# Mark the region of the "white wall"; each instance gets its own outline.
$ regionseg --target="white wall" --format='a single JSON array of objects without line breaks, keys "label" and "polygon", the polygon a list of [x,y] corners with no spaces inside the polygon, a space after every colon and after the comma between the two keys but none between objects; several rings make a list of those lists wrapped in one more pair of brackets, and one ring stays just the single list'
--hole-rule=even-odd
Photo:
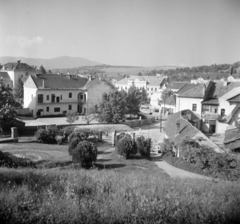
[{"label": "white wall", "polygon": [[231,106],[229,102],[223,99],[219,98],[219,101],[218,114],[221,114],[221,109],[225,109],[225,115],[226,115],[228,116],[232,111],[235,107],[236,105],[234,104],[232,105]]},{"label": "white wall", "polygon": [[34,116],[36,113],[36,96],[37,90],[36,88],[32,88],[26,87],[24,85],[24,108],[29,108],[31,113],[33,113]]},{"label": "white wall", "polygon": [[188,109],[192,111],[192,105],[195,104],[197,105],[197,110],[192,112],[199,114],[200,115],[201,115],[202,107],[201,102],[204,100],[201,98],[185,98],[181,97],[181,98],[177,96],[176,99],[176,112],[183,110]]}]

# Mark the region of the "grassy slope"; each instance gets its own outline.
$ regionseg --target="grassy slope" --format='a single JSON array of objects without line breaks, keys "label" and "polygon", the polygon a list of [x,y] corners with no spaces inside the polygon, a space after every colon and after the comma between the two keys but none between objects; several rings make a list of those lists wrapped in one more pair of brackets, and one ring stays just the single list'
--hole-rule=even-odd
[{"label": "grassy slope", "polygon": [[3,223],[239,223],[240,215],[239,204],[240,206],[240,194],[239,183],[221,182],[216,183],[208,181],[196,180],[174,180],[160,174],[153,172],[131,171],[123,173],[105,170],[74,170],[68,171],[52,170],[21,170],[7,169],[1,168],[0,173],[0,222]]}]

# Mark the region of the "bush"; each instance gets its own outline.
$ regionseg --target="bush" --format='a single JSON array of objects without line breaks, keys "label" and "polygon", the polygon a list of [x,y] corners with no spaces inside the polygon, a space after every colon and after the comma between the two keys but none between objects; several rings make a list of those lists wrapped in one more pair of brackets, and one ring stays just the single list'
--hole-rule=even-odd
[{"label": "bush", "polygon": [[166,160],[175,166],[182,168],[189,171],[193,171],[193,172],[206,175],[214,178],[218,178],[226,180],[240,180],[240,162],[235,155],[230,154],[226,153],[216,153],[213,149],[203,145],[200,145],[197,141],[195,144],[194,140],[189,141],[188,139],[184,139],[180,147],[181,148],[180,153],[180,157],[172,160],[173,154],[169,153],[164,155],[165,159]]},{"label": "bush", "polygon": [[77,137],[74,137],[74,139],[73,137],[69,143],[69,147],[68,149],[69,155],[73,156],[72,155],[72,153],[73,151],[81,141],[81,138]]},{"label": "bush", "polygon": [[126,159],[129,159],[131,154],[136,154],[137,151],[135,150],[134,143],[130,135],[129,134],[125,134],[124,136],[122,135],[119,140],[116,146],[117,153],[122,156]]},{"label": "bush", "polygon": [[121,138],[123,138],[126,134],[123,132],[118,135],[116,135],[114,141],[116,147],[118,143]]},{"label": "bush", "polygon": [[68,126],[68,127],[63,128],[63,131],[66,133],[67,137],[71,135],[74,131],[76,127],[72,126]]},{"label": "bush", "polygon": [[151,145],[151,138],[148,138],[145,140],[144,136],[141,136],[137,138],[136,141],[137,149],[139,153],[143,156],[150,157]]},{"label": "bush", "polygon": [[37,139],[38,142],[42,143],[53,144],[57,143],[56,138],[57,135],[61,135],[62,133],[62,131],[56,128],[52,128],[45,130],[46,129],[41,129],[37,130],[36,134],[35,135]]},{"label": "bush", "polygon": [[81,167],[85,167],[91,165],[96,161],[97,157],[97,148],[94,143],[89,142],[85,141],[83,141],[79,143],[75,149],[73,149],[72,154],[72,158],[73,162],[78,163],[79,163]]}]

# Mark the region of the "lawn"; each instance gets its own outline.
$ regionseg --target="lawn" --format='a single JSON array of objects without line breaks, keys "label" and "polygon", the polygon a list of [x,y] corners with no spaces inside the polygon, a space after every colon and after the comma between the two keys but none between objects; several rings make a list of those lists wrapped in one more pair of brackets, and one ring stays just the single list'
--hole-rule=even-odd
[{"label": "lawn", "polygon": [[[36,164],[38,168],[45,168],[66,169],[70,170],[73,168],[72,159],[68,152],[68,144],[61,145],[53,144],[45,144],[33,142],[24,142],[22,143],[16,143],[0,144],[0,151],[8,152],[14,155],[24,157],[36,159]],[[95,168],[102,170],[102,169],[113,170],[119,172],[140,171],[145,173],[149,173],[154,172],[159,173],[159,175],[168,176],[152,162],[140,156],[136,156],[130,160],[126,160],[119,157],[110,143],[111,139],[110,136],[106,137],[104,135],[104,141],[96,143],[98,150],[98,158],[96,162]]]}]

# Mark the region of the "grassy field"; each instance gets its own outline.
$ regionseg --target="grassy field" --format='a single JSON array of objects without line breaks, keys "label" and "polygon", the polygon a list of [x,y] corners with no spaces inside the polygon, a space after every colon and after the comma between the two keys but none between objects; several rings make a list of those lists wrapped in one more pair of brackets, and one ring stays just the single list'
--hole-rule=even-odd
[{"label": "grassy field", "polygon": [[40,156],[41,160],[37,162],[37,169],[27,168],[20,168],[16,169],[0,168],[0,223],[106,223],[240,223],[240,193],[239,182],[216,181],[188,179],[172,179],[151,161],[138,156],[129,160],[125,160],[119,157],[110,143],[110,136],[102,142],[97,143],[98,155],[96,166],[88,170],[80,169],[72,164],[67,145],[53,145],[27,142],[7,144],[0,144],[0,150],[19,155],[30,154]]}]

